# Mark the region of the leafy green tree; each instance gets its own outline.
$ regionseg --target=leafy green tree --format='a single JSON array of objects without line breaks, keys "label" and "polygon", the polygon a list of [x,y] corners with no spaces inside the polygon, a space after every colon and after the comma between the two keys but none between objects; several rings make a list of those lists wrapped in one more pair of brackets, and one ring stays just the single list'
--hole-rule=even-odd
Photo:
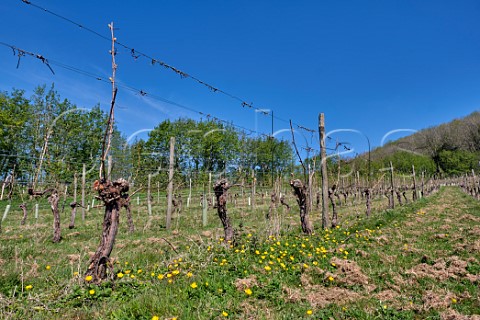
[{"label": "leafy green tree", "polygon": [[457,175],[461,174],[468,173],[473,169],[478,169],[479,165],[480,158],[479,154],[477,154],[463,150],[456,150],[452,151],[448,150],[444,150],[439,153],[439,164],[442,170],[446,173],[450,175]]}]

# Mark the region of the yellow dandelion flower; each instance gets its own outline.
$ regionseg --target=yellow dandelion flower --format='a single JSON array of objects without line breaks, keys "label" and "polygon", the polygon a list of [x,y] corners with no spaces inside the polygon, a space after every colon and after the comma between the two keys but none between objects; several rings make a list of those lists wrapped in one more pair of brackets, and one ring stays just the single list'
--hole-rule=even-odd
[{"label": "yellow dandelion flower", "polygon": [[153,273],[152,271],[151,276],[154,277],[155,275],[154,271]]},{"label": "yellow dandelion flower", "polygon": [[132,274],[131,276],[130,274],[130,278],[134,279],[135,277],[136,276]]},{"label": "yellow dandelion flower", "polygon": [[228,317],[228,313],[225,311],[223,311],[222,314],[223,317]]},{"label": "yellow dandelion flower", "polygon": [[306,313],[308,315],[312,315],[313,313],[313,311],[311,310],[307,310]]},{"label": "yellow dandelion flower", "polygon": [[331,276],[329,276],[328,279],[330,281],[334,281],[334,278]]},{"label": "yellow dandelion flower", "polygon": [[167,273],[167,278],[171,278],[172,276],[172,274],[171,273]]},{"label": "yellow dandelion flower", "polygon": [[249,288],[245,289],[244,291],[247,295],[251,295],[252,294],[252,290]]},{"label": "yellow dandelion flower", "polygon": [[30,290],[34,287],[32,285],[28,285],[26,286],[25,287],[26,290]]},{"label": "yellow dandelion flower", "polygon": [[78,276],[79,272],[74,272],[73,274],[74,276]]},{"label": "yellow dandelion flower", "polygon": [[194,275],[190,272],[189,272],[185,275],[190,278],[191,277]]},{"label": "yellow dandelion flower", "polygon": [[130,274],[131,272],[131,270],[125,270],[125,274]]},{"label": "yellow dandelion flower", "polygon": [[151,320],[159,320],[159,317],[157,316],[153,316]]},{"label": "yellow dandelion flower", "polygon": [[49,266],[48,264],[45,268],[47,269],[45,270],[50,270],[51,268],[50,264]]},{"label": "yellow dandelion flower", "polygon": [[179,270],[175,270],[173,271],[172,272],[173,275],[177,275],[181,272]]},{"label": "yellow dandelion flower", "polygon": [[92,281],[93,277],[90,275],[89,275],[85,277],[85,281],[90,282],[88,281]]},{"label": "yellow dandelion flower", "polygon": [[334,267],[336,267],[336,264],[333,262],[330,264]]},{"label": "yellow dandelion flower", "polygon": [[196,282],[194,282],[190,284],[190,287],[193,289],[197,288],[198,286]]},{"label": "yellow dandelion flower", "polygon": [[457,299],[456,298],[452,298],[451,300],[453,304],[456,304],[457,303]]},{"label": "yellow dandelion flower", "polygon": [[271,267],[267,265],[267,266],[264,267],[264,268],[266,271],[270,271],[271,269]]},{"label": "yellow dandelion flower", "polygon": [[125,275],[121,272],[119,272],[118,274],[117,272],[117,277],[120,278],[121,278]]},{"label": "yellow dandelion flower", "polygon": [[92,295],[96,294],[95,293],[95,291],[96,290],[93,289],[89,290],[89,294]]},{"label": "yellow dandelion flower", "polygon": [[164,275],[162,274],[160,274],[156,277],[160,280],[162,280],[164,277]]},{"label": "yellow dandelion flower", "polygon": [[141,269],[137,270],[137,274],[141,274],[143,271],[144,270]]}]

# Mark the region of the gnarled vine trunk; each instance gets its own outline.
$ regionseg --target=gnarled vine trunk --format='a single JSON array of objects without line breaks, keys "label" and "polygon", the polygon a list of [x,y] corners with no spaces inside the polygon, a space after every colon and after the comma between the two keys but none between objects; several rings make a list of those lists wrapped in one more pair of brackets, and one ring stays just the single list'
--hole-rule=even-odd
[{"label": "gnarled vine trunk", "polygon": [[60,242],[61,238],[60,219],[60,215],[58,207],[58,203],[60,198],[56,190],[54,190],[52,194],[48,197],[48,201],[50,204],[54,218],[54,231],[53,242],[56,243]]},{"label": "gnarled vine trunk", "polygon": [[113,249],[119,224],[119,217],[120,209],[122,206],[122,197],[128,197],[127,193],[129,189],[129,183],[124,179],[119,179],[112,182],[108,180],[96,181],[93,188],[98,191],[98,198],[104,202],[105,206],[105,212],[104,216],[103,227],[100,244],[97,250],[90,260],[85,276],[92,276],[91,282],[98,283],[107,278],[107,269],[111,270],[110,274],[113,278],[112,266],[110,262],[110,255]]},{"label": "gnarled vine trunk", "polygon": [[21,225],[25,225],[25,224],[27,217],[27,212],[26,205],[27,204],[23,203],[18,206],[22,209],[23,213],[23,217],[21,221]]},{"label": "gnarled vine trunk", "polygon": [[70,203],[70,205],[71,209],[72,208],[70,224],[69,225],[69,229],[71,229],[75,228],[76,209],[78,207],[82,207],[82,205],[77,202],[74,202]]},{"label": "gnarled vine trunk", "polygon": [[54,218],[54,231],[53,242],[56,243],[60,242],[61,238],[60,219],[60,215],[58,207],[58,203],[60,198],[58,193],[56,189],[50,188],[52,189],[47,189],[43,191],[36,191],[32,188],[28,188],[28,194],[33,197],[37,197],[42,196],[46,194],[51,193],[49,197],[48,196],[48,201],[50,204]]},{"label": "gnarled vine trunk", "polygon": [[306,188],[303,184],[299,179],[295,179],[290,181],[290,185],[294,190],[295,197],[296,196],[300,211],[300,218],[301,222],[302,230],[305,234],[310,234],[313,232],[311,224],[309,220],[307,205],[308,202]]},{"label": "gnarled vine trunk", "polygon": [[135,230],[133,219],[131,211],[130,200],[130,196],[126,195],[128,196],[122,197],[122,207],[126,208],[127,218],[128,229],[129,233],[133,233]]},{"label": "gnarled vine trunk", "polygon": [[333,210],[332,217],[332,228],[334,228],[337,226],[337,222],[338,216],[336,206],[336,202],[334,198],[336,186],[334,184],[332,188],[328,190],[328,196],[332,205],[332,212]]},{"label": "gnarled vine trunk", "polygon": [[224,230],[225,242],[232,242],[234,239],[234,231],[229,218],[227,215],[227,210],[226,206],[227,200],[227,193],[229,188],[231,187],[226,179],[221,179],[214,184],[214,190],[216,198],[216,203],[218,215],[222,223]]},{"label": "gnarled vine trunk", "polygon": [[[280,199],[280,203],[284,206],[286,207],[287,212],[291,211],[290,210],[290,207],[287,202],[286,203],[285,196],[283,195],[281,195]],[[317,206],[318,208],[318,203]]]},{"label": "gnarled vine trunk", "polygon": [[368,187],[364,192],[365,193],[366,203],[366,216],[369,217],[371,213],[371,191]]}]

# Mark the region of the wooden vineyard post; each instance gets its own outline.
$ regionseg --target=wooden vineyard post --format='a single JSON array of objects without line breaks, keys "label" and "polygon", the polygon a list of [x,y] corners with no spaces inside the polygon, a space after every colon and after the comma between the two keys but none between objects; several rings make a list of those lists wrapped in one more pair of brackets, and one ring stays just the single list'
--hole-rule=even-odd
[{"label": "wooden vineyard post", "polygon": [[207,194],[203,193],[202,202],[202,223],[203,227],[206,227],[208,223],[208,213],[207,208],[208,210],[208,204],[207,200],[206,195]]},{"label": "wooden vineyard post", "polygon": [[69,229],[73,229],[75,224],[76,208],[78,206],[77,201],[77,173],[74,173],[74,180],[73,201],[70,205],[70,206],[72,209],[71,216],[71,220],[69,225]]},{"label": "wooden vineyard post", "polygon": [[424,185],[425,171],[422,171],[421,182],[421,197],[423,198],[425,193],[424,192]]},{"label": "wooden vineyard post", "polygon": [[108,155],[107,166],[107,180],[111,180],[112,178],[111,179],[112,165],[112,156],[110,155]]},{"label": "wooden vineyard post", "polygon": [[172,210],[173,188],[174,166],[174,153],[175,137],[171,137],[170,140],[170,146],[169,167],[169,174],[168,187],[167,204],[166,225],[166,229],[170,229],[171,225],[172,214]]},{"label": "wooden vineyard post", "polygon": [[322,228],[328,228],[329,223],[328,220],[329,213],[328,212],[328,176],[326,158],[325,133],[325,126],[324,113],[320,113],[319,118],[319,124],[320,146],[321,165],[322,185]]},{"label": "wooden vineyard post", "polygon": [[208,203],[210,207],[210,203],[213,203],[213,198],[211,193],[212,179],[212,174],[213,173],[209,172],[208,190]]},{"label": "wooden vineyard post", "polygon": [[192,180],[193,179],[189,178],[189,194],[187,200],[187,208],[191,207],[190,206],[192,195]]},{"label": "wooden vineyard post", "polygon": [[395,192],[394,183],[393,166],[391,161],[390,164],[390,183],[391,181],[390,189],[391,199],[390,208],[393,209],[395,208],[394,198]]},{"label": "wooden vineyard post", "polygon": [[81,197],[82,197],[81,201],[82,213],[82,221],[85,221],[85,196],[86,178],[86,166],[87,165],[83,164],[82,173],[82,190]]},{"label": "wooden vineyard post", "polygon": [[307,205],[307,192],[306,188],[303,184],[300,179],[296,179],[289,182],[294,191],[295,196],[296,196],[300,211],[300,215],[301,225],[303,233],[307,234],[311,234],[313,232],[311,224],[309,220],[309,215]]},{"label": "wooden vineyard post", "polygon": [[148,215],[151,216],[152,214],[152,203],[151,186],[151,174],[148,174],[147,194],[147,201]]},{"label": "wooden vineyard post", "polygon": [[10,209],[11,205],[9,204],[7,204],[2,218],[0,221],[0,232],[1,234],[2,230],[1,226],[3,222],[6,218]]},{"label": "wooden vineyard post", "polygon": [[229,188],[231,187],[226,179],[219,179],[215,184],[213,189],[214,189],[216,199],[216,203],[218,215],[222,223],[224,230],[224,241],[229,243],[233,242],[234,238],[234,231],[229,218],[227,214],[227,210],[226,206],[227,202],[227,193]]},{"label": "wooden vineyard post", "polygon": [[360,180],[359,171],[356,171],[356,175],[355,179],[356,187],[355,204],[358,202],[360,202],[361,194]]},{"label": "wooden vineyard post", "polygon": [[256,170],[252,169],[252,181],[251,198],[251,206],[252,210],[255,210],[256,208],[256,203],[255,199],[256,193],[256,180],[255,171]]},{"label": "wooden vineyard post", "polygon": [[477,190],[476,181],[476,177],[474,169],[471,169],[472,175],[472,188],[471,186],[472,190],[471,195],[476,198],[477,198]]},{"label": "wooden vineyard post", "polygon": [[416,177],[415,168],[413,164],[412,166],[413,183],[413,195],[412,199],[413,201],[417,201],[418,196],[417,192],[417,188]]}]

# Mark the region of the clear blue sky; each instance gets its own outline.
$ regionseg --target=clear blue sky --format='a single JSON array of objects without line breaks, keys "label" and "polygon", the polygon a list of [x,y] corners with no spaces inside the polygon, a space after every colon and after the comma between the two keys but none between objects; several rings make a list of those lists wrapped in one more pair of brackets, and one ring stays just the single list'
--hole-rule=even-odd
[{"label": "clear blue sky", "polygon": [[[237,96],[259,108],[272,109],[275,116],[313,129],[317,129],[319,112],[325,112],[327,131],[338,129],[357,130],[369,137],[372,147],[380,145],[383,136],[391,130],[402,129],[418,130],[463,116],[480,109],[480,1],[413,1],[409,0],[353,1],[138,1],[89,0],[77,1],[32,0],[33,4],[49,9],[109,37],[108,23],[114,20],[116,36],[120,42],[159,59],[216,87]],[[111,73],[109,42],[19,0],[1,0],[0,40],[28,51],[39,53],[50,59],[108,78]],[[268,134],[271,130],[271,119],[241,106],[240,102],[210,90],[190,79],[182,79],[174,73],[143,58],[133,59],[127,50],[119,48],[117,58],[118,67],[117,78],[120,82],[244,127]],[[91,107],[98,102],[105,111],[110,105],[111,85],[52,65],[55,76],[37,59],[24,57],[16,70],[17,59],[9,48],[0,46],[0,90],[9,91],[14,87],[27,90],[29,96],[36,85],[54,83],[61,96],[69,99],[81,107]],[[164,119],[183,117],[202,118],[198,113],[120,88],[117,99],[118,107],[116,114],[119,129],[127,136],[139,130],[152,128]],[[367,145],[361,134],[351,132],[331,136],[336,140],[350,142],[357,153],[367,150]],[[305,136],[298,139],[298,145],[318,148],[318,138],[304,132]],[[275,118],[274,131],[288,128],[288,123]],[[386,140],[398,138],[401,134],[393,134]],[[290,135],[285,133],[278,136],[289,140]]]}]

